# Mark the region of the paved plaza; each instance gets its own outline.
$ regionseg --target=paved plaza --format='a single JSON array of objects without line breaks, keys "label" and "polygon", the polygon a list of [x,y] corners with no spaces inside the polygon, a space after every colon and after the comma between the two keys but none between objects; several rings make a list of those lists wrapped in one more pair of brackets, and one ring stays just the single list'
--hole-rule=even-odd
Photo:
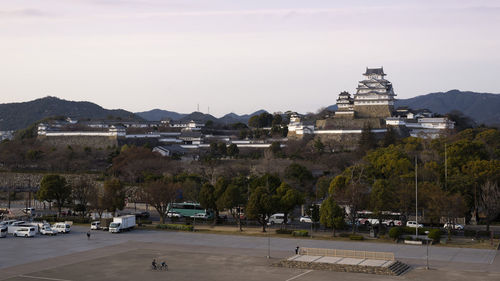
[{"label": "paved plaza", "polygon": [[[0,280],[118,280],[155,280],[159,279],[180,280],[279,280],[287,281],[296,280],[329,280],[340,278],[339,280],[426,280],[438,278],[442,280],[500,280],[500,262],[495,257],[496,251],[488,250],[431,247],[431,270],[425,270],[425,247],[391,244],[360,242],[345,242],[302,239],[270,238],[271,259],[266,258],[268,250],[268,238],[233,235],[223,235],[162,231],[135,230],[127,233],[115,234],[99,231],[92,232],[91,240],[87,240],[85,235],[87,228],[75,226],[70,234],[53,237],[18,238],[10,237],[0,240],[1,253],[0,258]],[[274,267],[270,265],[282,259],[294,256],[294,248],[298,245],[303,247],[326,248],[394,252],[397,259],[412,265],[413,270],[402,276],[397,277],[355,273],[347,273]],[[150,265],[153,258],[166,261],[170,267],[168,272],[151,271]]]}]

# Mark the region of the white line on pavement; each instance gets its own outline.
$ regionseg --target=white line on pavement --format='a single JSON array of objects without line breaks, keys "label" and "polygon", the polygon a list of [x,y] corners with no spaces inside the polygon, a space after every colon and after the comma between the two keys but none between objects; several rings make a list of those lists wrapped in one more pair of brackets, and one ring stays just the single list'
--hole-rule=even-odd
[{"label": "white line on pavement", "polygon": [[72,280],[62,279],[53,278],[41,277],[34,276],[22,275],[17,276],[20,277],[26,278],[39,279],[45,280],[62,281],[70,281]]},{"label": "white line on pavement", "polygon": [[309,270],[305,272],[295,276],[286,280],[286,281],[290,281],[302,276],[313,271],[314,270]]}]

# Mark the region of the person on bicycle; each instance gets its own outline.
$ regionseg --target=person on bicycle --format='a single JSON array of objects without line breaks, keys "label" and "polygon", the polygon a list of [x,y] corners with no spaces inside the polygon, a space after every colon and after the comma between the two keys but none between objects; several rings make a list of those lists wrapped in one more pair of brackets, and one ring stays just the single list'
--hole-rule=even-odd
[{"label": "person on bicycle", "polygon": [[161,265],[164,269],[167,265],[165,261],[162,261]]},{"label": "person on bicycle", "polygon": [[153,269],[157,269],[157,264],[155,259],[153,259],[152,263],[152,267]]}]

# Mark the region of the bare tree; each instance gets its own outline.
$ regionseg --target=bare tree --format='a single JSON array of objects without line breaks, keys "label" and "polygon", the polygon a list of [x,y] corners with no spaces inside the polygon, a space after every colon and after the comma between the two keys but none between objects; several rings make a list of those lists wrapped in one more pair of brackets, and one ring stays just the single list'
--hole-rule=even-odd
[{"label": "bare tree", "polygon": [[170,203],[174,202],[180,188],[180,184],[171,181],[166,179],[162,179],[154,181],[148,182],[143,185],[140,192],[140,196],[143,201],[151,205],[156,209],[159,214],[161,219],[161,223],[165,223],[165,219],[168,208]]},{"label": "bare tree", "polygon": [[490,228],[490,222],[497,218],[500,213],[500,189],[497,182],[493,182],[488,180],[481,187],[481,207],[486,216],[487,228],[488,232]]}]

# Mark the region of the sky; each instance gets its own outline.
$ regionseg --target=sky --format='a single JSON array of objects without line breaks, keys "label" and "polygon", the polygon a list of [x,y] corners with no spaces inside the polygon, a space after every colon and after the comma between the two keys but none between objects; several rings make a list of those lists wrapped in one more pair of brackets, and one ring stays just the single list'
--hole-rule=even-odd
[{"label": "sky", "polygon": [[428,93],[457,89],[500,94],[500,0],[372,0],[326,1],[300,0],[0,0],[0,103],[21,102],[51,95],[68,100],[91,101],[109,109],[120,108],[135,112],[157,108],[180,112],[200,111],[218,116],[231,112],[243,115],[263,108],[271,112],[291,110],[306,113],[334,104],[338,94],[345,90],[353,93],[366,67],[383,67],[399,99],[407,98]]}]

